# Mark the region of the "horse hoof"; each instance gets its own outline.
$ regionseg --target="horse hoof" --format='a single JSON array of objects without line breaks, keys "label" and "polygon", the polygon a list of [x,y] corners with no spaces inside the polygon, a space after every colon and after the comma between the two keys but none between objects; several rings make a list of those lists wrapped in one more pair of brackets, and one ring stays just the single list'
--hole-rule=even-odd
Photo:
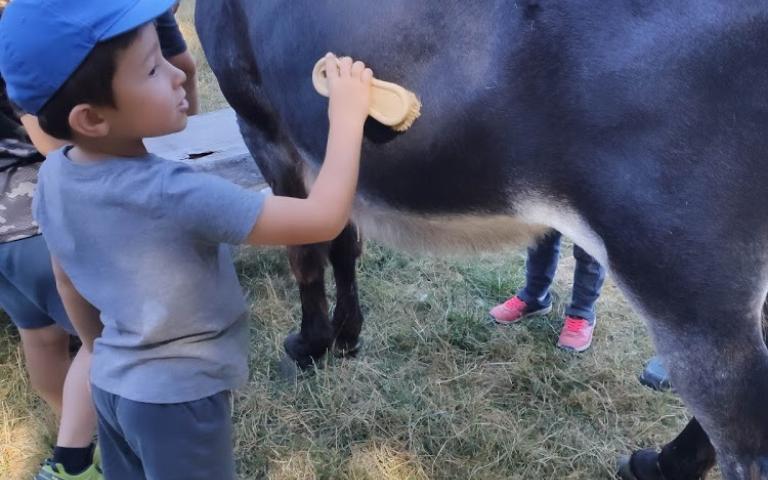
[{"label": "horse hoof", "polygon": [[617,477],[622,480],[638,480],[632,471],[630,463],[630,456],[625,455],[620,457],[618,462]]},{"label": "horse hoof", "polygon": [[654,355],[647,363],[643,371],[639,376],[639,380],[641,384],[654,390],[661,391],[667,391],[672,390],[672,387],[668,372],[663,365],[660,358]]},{"label": "horse hoof", "polygon": [[319,355],[315,356],[308,352],[302,341],[301,336],[297,333],[292,333],[285,338],[284,345],[285,351],[288,357],[294,361],[297,367],[303,371],[308,370],[319,364],[323,357],[324,352]]},{"label": "horse hoof", "polygon": [[335,358],[355,358],[362,348],[365,341],[359,336],[357,340],[352,346],[344,342],[337,342],[334,344],[333,351]]},{"label": "horse hoof", "polygon": [[617,475],[620,480],[665,480],[658,464],[658,459],[659,455],[657,451],[652,449],[644,449],[635,452],[630,456],[624,456],[619,459]]},{"label": "horse hoof", "polygon": [[279,377],[282,381],[293,383],[297,381],[301,372],[297,364],[293,358],[286,354],[282,356],[278,366],[278,371]]}]

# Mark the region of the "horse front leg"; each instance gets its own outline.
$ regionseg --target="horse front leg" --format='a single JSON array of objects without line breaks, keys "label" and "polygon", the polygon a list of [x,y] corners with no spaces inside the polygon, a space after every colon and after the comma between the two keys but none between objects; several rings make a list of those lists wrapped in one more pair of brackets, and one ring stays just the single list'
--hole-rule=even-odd
[{"label": "horse front leg", "polygon": [[[302,315],[300,330],[289,335],[284,342],[284,349],[291,362],[284,362],[282,366],[284,376],[289,377],[293,376],[296,365],[302,369],[308,369],[320,361],[332,344],[334,336],[333,329],[329,320],[324,278],[325,264],[328,258],[329,243],[287,247],[291,269],[299,288]],[[287,196],[297,198],[307,198],[308,192],[304,180],[303,164],[300,156],[288,138],[267,128],[270,124],[266,122],[249,121],[247,117],[239,116],[239,124],[243,137],[261,172],[275,195]]]},{"label": "horse front leg", "polygon": [[334,348],[337,355],[342,356],[355,356],[361,346],[360,335],[363,321],[363,317],[359,302],[356,278],[356,262],[362,252],[362,240],[355,225],[350,223],[331,244],[329,254],[329,259],[333,269],[336,286],[336,304],[333,314],[333,322]]},{"label": "horse front leg", "polygon": [[334,338],[333,329],[329,320],[324,276],[325,264],[327,258],[328,244],[315,244],[305,246],[289,247],[288,252],[291,269],[297,281],[300,295],[302,316],[301,325],[299,332],[291,334],[284,340],[284,347],[287,354],[300,368],[305,369],[309,368],[320,361],[330,347]]}]

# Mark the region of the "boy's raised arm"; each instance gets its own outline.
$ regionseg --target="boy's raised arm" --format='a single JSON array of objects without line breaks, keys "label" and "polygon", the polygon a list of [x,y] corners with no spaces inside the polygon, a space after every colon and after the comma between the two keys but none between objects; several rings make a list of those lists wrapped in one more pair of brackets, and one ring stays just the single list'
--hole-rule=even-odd
[{"label": "boy's raised arm", "polygon": [[61,267],[57,259],[52,256],[51,259],[56,282],[57,289],[61,298],[66,312],[83,344],[89,352],[93,352],[93,343],[96,338],[100,336],[103,326],[100,320],[100,312],[84,298],[80,294],[75,287],[66,273]]},{"label": "boy's raised arm", "polygon": [[368,114],[372,73],[362,62],[354,62],[349,58],[344,58],[339,61],[329,53],[326,57],[330,96],[329,109],[330,125],[325,160],[308,197],[304,199],[276,196],[268,198],[258,219],[248,237],[247,242],[253,244],[289,245],[314,243],[331,240],[339,234],[348,221],[357,183],[364,122]]}]

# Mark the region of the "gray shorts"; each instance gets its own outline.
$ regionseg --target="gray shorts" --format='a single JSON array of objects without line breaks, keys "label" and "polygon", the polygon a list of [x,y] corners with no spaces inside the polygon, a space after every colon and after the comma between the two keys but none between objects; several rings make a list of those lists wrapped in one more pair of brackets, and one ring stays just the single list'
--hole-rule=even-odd
[{"label": "gray shorts", "polygon": [[42,236],[38,235],[26,239],[0,244],[0,306],[10,317],[13,323],[20,329],[36,329],[56,324],[72,335],[76,333],[67,316],[56,288],[48,248]]},{"label": "gray shorts", "polygon": [[98,436],[104,478],[113,480],[235,480],[235,472],[230,397],[230,393],[226,391],[199,400],[175,404],[153,404],[132,401],[102,390],[92,384],[92,393],[98,416]]}]

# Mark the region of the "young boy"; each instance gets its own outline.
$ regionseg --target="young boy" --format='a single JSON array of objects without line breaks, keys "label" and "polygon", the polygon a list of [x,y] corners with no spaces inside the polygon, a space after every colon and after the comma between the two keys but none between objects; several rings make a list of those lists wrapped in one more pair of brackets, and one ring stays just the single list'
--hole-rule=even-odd
[{"label": "young boy", "polygon": [[110,479],[234,479],[229,393],[247,380],[247,312],[227,244],[295,244],[325,241],[337,236],[347,221],[357,181],[363,126],[368,111],[372,73],[362,63],[328,56],[330,125],[325,162],[307,199],[285,198],[247,191],[229,183],[148,154],[141,139],[182,130],[186,122],[185,77],[162,57],[152,21],[173,5],[172,0],[13,0],[0,24],[0,69],[5,75],[10,98],[26,111],[38,115],[42,128],[53,136],[70,140],[74,144],[51,154],[42,167],[35,202],[35,213],[52,254],[58,285],[68,313],[86,345],[93,349],[92,388],[98,415],[104,477]]},{"label": "young boy", "polygon": [[[27,114],[18,119],[7,98],[4,81],[0,75],[0,166],[4,169],[13,164],[21,164],[0,173],[0,180],[6,184],[6,191],[0,191],[0,209],[5,220],[0,231],[0,305],[18,328],[28,376],[32,387],[59,417],[59,428],[52,456],[43,462],[34,480],[101,480],[102,476],[93,444],[97,424],[96,413],[92,405],[89,383],[90,354],[82,347],[73,360],[70,350],[70,335],[75,333],[57,292],[48,249],[32,217],[32,193],[25,185],[35,184],[42,157],[27,145],[14,142],[30,138],[38,152],[44,155],[67,144],[45,134],[40,128],[36,117]],[[190,106],[189,115],[197,103],[195,81],[195,64],[171,10],[158,18],[156,25],[163,55],[170,63],[184,71],[187,76],[184,86]],[[0,18],[5,5],[0,1]],[[27,131],[20,131],[19,120]]]}]

